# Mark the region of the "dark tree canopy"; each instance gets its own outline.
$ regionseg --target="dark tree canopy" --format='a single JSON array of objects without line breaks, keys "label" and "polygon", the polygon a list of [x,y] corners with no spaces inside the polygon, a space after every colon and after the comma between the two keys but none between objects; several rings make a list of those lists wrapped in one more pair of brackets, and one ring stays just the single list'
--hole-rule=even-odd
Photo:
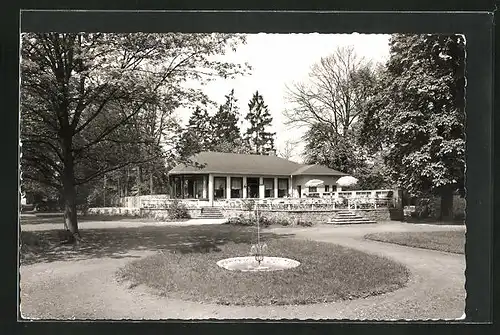
[{"label": "dark tree canopy", "polygon": [[413,195],[433,193],[441,196],[441,215],[443,219],[451,217],[452,193],[457,190],[463,192],[464,186],[465,152],[465,41],[461,35],[398,35],[392,37],[390,43],[390,57],[379,94],[375,96],[372,108],[366,118],[363,133],[366,141],[374,144],[385,151],[386,163],[391,168],[393,178],[398,185]]}]

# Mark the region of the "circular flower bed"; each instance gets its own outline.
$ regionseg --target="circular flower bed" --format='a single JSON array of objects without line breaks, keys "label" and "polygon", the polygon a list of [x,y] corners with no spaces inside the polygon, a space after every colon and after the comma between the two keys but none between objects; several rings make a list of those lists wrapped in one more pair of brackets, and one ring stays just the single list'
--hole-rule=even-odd
[{"label": "circular flower bed", "polygon": [[363,298],[392,291],[404,286],[408,279],[408,271],[404,266],[388,259],[332,244],[292,239],[275,239],[266,241],[269,256],[293,258],[301,263],[299,267],[283,271],[261,272],[249,272],[229,271],[217,266],[216,262],[224,258],[249,255],[250,245],[245,243],[228,243],[220,246],[219,250],[208,252],[177,253],[170,251],[166,251],[130,263],[119,272],[119,278],[130,282],[131,287],[142,284],[149,286],[163,296],[200,302],[234,305],[306,304]]}]

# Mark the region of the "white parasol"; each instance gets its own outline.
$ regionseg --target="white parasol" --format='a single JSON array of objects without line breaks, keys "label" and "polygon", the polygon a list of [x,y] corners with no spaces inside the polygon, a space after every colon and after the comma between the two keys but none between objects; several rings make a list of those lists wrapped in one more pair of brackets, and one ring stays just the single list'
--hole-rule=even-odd
[{"label": "white parasol", "polygon": [[340,178],[339,178],[336,183],[338,186],[342,187],[346,187],[351,186],[357,184],[358,181],[359,180],[351,176],[345,176]]},{"label": "white parasol", "polygon": [[322,180],[316,179],[312,179],[305,183],[305,187],[316,187],[321,185],[325,182]]}]

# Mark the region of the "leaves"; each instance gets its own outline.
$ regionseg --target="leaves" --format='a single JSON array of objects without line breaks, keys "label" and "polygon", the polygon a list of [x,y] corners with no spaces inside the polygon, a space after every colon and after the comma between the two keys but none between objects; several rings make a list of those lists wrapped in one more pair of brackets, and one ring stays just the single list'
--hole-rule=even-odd
[{"label": "leaves", "polygon": [[378,92],[372,100],[372,109],[364,120],[362,133],[366,143],[373,142],[372,148],[386,148],[385,159],[399,185],[407,189],[414,195],[427,192],[436,192],[445,188],[463,189],[465,150],[465,115],[464,111],[465,101],[464,95],[465,71],[465,42],[460,35],[394,35],[391,39],[391,56],[378,87]]},{"label": "leaves", "polygon": [[235,34],[190,34],[170,33],[166,34],[56,33],[37,34],[28,33],[22,35],[21,60],[21,113],[22,169],[27,178],[59,189],[63,186],[62,169],[65,176],[70,176],[71,187],[100,180],[106,174],[115,173],[115,183],[124,178],[125,168],[131,165],[142,165],[145,171],[156,172],[155,180],[163,178],[160,166],[164,167],[166,154],[161,147],[171,142],[172,132],[177,126],[172,113],[176,108],[210,100],[199,90],[186,87],[185,83],[193,80],[202,83],[221,76],[231,78],[247,71],[247,67],[217,60],[215,56],[223,54],[228,47],[235,47],[244,41],[244,36]]}]

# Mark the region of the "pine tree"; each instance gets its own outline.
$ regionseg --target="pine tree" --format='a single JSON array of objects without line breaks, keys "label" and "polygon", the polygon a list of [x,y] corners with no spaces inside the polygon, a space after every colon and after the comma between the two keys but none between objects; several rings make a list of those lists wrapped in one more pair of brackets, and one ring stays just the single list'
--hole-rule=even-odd
[{"label": "pine tree", "polygon": [[234,88],[226,97],[226,102],[220,106],[216,114],[211,119],[211,139],[210,148],[213,150],[218,147],[219,147],[224,143],[229,146],[236,145],[240,142],[241,138],[240,130],[238,126],[239,115],[237,103],[237,100],[234,96]]},{"label": "pine tree", "polygon": [[245,134],[245,138],[254,154],[267,155],[271,154],[275,152],[274,141],[275,132],[267,131],[272,125],[272,117],[268,109],[267,105],[265,105],[263,97],[256,91],[248,105],[249,111],[244,119],[251,123]]},{"label": "pine tree", "polygon": [[212,143],[212,130],[211,119],[206,110],[202,110],[198,106],[193,112],[189,119],[187,127],[183,130],[177,145],[177,151],[181,157],[186,158],[196,153],[203,151],[210,150]]}]

